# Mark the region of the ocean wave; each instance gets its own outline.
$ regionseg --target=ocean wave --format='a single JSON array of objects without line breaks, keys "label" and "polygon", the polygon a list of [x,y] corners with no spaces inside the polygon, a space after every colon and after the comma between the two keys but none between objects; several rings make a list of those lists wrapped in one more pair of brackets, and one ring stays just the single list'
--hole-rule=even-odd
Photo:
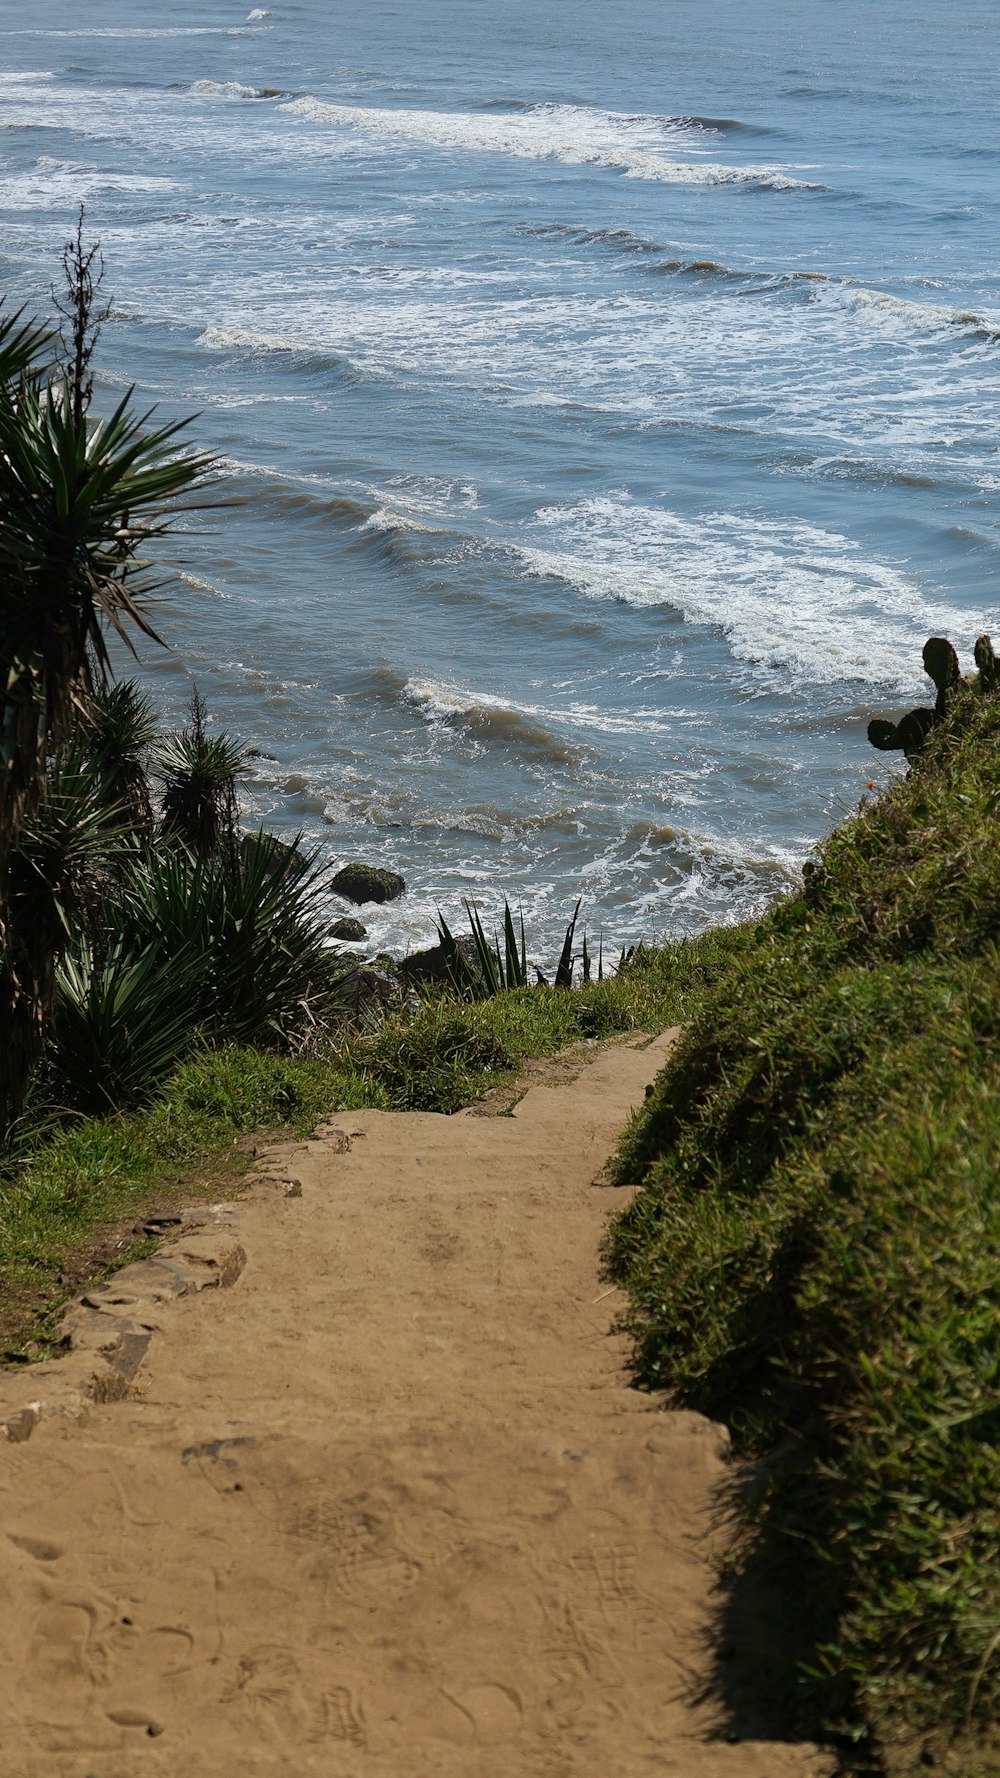
[{"label": "ocean wave", "polygon": [[107,27],[81,27],[63,28],[30,28],[7,31],[8,36],[29,35],[33,37],[54,38],[117,39],[173,38],[213,35],[242,36],[247,34],[241,27],[221,26],[177,27],[159,26]]},{"label": "ocean wave", "polygon": [[554,222],[546,224],[516,224],[513,232],[520,236],[535,239],[561,238],[583,246],[595,244],[609,247],[624,253],[648,255],[659,254],[666,250],[663,246],[625,226],[592,228],[581,225]]},{"label": "ocean wave", "polygon": [[797,268],[786,270],[743,269],[716,260],[670,256],[668,247],[626,227],[590,228],[582,224],[521,225],[516,232],[535,239],[560,239],[579,246],[597,246],[635,259],[644,270],[656,275],[696,277],[742,284],[737,296],[777,297],[792,288],[802,300],[837,306],[864,324],[909,336],[920,334],[944,337],[957,333],[993,344],[1000,342],[1000,316],[921,301],[858,285],[827,272]]},{"label": "ocean wave", "polygon": [[[528,742],[562,761],[576,761],[593,754],[594,739],[603,736],[623,737],[673,734],[678,712],[671,711],[668,718],[660,708],[636,708],[624,714],[576,699],[555,707],[496,697],[444,682],[407,676],[386,668],[376,670],[374,681],[381,695],[415,706],[426,720],[466,729],[472,736]],[[566,739],[565,730],[569,730],[573,738]]]},{"label": "ocean wave", "polygon": [[360,534],[375,536],[409,532],[432,537],[439,537],[453,535],[439,526],[430,524],[410,513],[397,511],[387,506],[380,506],[363,519],[358,527]]},{"label": "ocean wave", "polygon": [[194,95],[256,100],[270,100],[288,97],[287,90],[271,87],[257,87],[244,85],[235,81],[221,82],[209,79],[200,79],[192,84],[188,90]]},{"label": "ocean wave", "polygon": [[708,513],[698,520],[684,519],[668,511],[643,507],[618,494],[537,511],[539,530],[553,534],[555,546],[519,546],[526,575],[557,577],[589,597],[649,608],[664,606],[679,612],[690,622],[714,626],[722,633],[733,656],[774,678],[775,672],[794,682],[835,683],[855,680],[910,692],[920,683],[919,649],[929,630],[949,627],[964,634],[972,620],[969,612],[945,607],[924,595],[919,585],[895,565],[866,558],[856,540],[799,521],[763,519],[740,513]]},{"label": "ocean wave", "polygon": [[787,463],[778,467],[777,473],[856,482],[878,487],[907,488],[924,491],[938,490],[947,484],[940,476],[915,470],[911,471],[893,465],[862,458],[823,455],[808,457],[794,463]]},{"label": "ocean wave", "polygon": [[577,765],[583,756],[582,748],[564,740],[541,720],[541,714],[529,706],[505,702],[456,686],[428,679],[406,678],[400,686],[382,674],[382,682],[413,708],[430,724],[460,731],[475,743],[496,745],[551,765]]},{"label": "ocean wave", "polygon": [[783,168],[772,166],[741,166],[696,159],[682,160],[665,152],[671,148],[697,153],[696,132],[676,120],[634,116],[568,105],[546,104],[510,114],[378,108],[342,105],[307,96],[288,102],[282,109],[307,121],[440,148],[492,153],[515,157],[603,167],[640,179],[712,186],[731,184],[776,190],[826,189],[814,182],[797,178]]},{"label": "ocean wave", "polygon": [[[372,487],[353,492],[325,477],[301,474],[290,480],[278,466],[224,455],[217,460],[216,472],[221,478],[253,483],[255,501],[273,506],[291,517],[315,523],[329,522],[356,538],[358,546],[374,549],[380,556],[409,563],[431,557],[440,563],[456,550],[467,552],[483,546],[459,526],[446,521],[474,509],[479,500],[475,489],[465,482],[447,482],[445,478],[395,478],[385,490]],[[455,490],[450,502],[449,489]]]},{"label": "ocean wave", "polygon": [[516,843],[551,836],[555,839],[579,835],[589,812],[584,804],[573,804],[546,811],[532,812],[513,810],[494,803],[485,802],[431,813],[416,823],[417,828],[471,836],[497,842]]},{"label": "ocean wave", "polygon": [[745,285],[756,294],[777,290],[786,285],[832,282],[830,273],[803,270],[771,271],[756,267],[749,269],[735,267],[714,259],[671,255],[668,247],[624,226],[592,228],[581,224],[552,223],[535,225],[517,225],[514,232],[533,239],[562,239],[579,246],[596,246],[634,258],[643,270],[654,274],[717,279]]},{"label": "ocean wave", "polygon": [[957,330],[991,344],[1000,342],[1000,316],[991,316],[935,304],[930,304],[865,287],[838,286],[838,300],[874,325],[894,331],[943,334]]},{"label": "ocean wave", "polygon": [[276,334],[269,334],[238,326],[209,325],[198,336],[194,344],[223,352],[245,351],[255,354],[275,354],[295,358],[310,370],[324,369],[339,372],[352,378],[375,374],[363,368],[353,359],[331,348]]}]

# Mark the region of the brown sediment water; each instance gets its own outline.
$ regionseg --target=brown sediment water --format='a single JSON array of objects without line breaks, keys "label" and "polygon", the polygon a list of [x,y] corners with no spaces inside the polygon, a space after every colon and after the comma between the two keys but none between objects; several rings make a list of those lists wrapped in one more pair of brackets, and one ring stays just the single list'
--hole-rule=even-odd
[{"label": "brown sediment water", "polygon": [[[303,1146],[265,1157],[250,1195],[212,1227],[192,1225],[161,1261],[162,1289],[146,1263],[94,1294],[84,1315],[92,1352],[118,1327],[155,1330],[124,1399],[82,1407],[53,1363],[36,1372],[26,1440],[0,1444],[0,1770],[5,1778],[300,1778],[822,1778],[833,1762],[808,1744],[724,1740],[725,1714],[711,1695],[716,1575],[726,1536],[714,1499],[728,1467],[724,1432],[693,1412],[671,1412],[628,1386],[625,1341],[610,1334],[618,1297],[599,1281],[597,1250],[607,1212],[622,1196],[596,1183],[623,1121],[664,1058],[670,1034],[647,1046],[631,1039],[532,1085],[507,1116],[349,1113]],[[198,1293],[182,1279],[211,1267],[231,1288]]]}]

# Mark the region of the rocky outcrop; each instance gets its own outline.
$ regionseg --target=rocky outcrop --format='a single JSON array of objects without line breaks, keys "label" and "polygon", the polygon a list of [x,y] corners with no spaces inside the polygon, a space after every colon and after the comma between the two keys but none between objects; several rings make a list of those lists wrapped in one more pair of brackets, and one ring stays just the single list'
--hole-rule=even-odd
[{"label": "rocky outcrop", "polygon": [[338,895],[354,904],[383,903],[394,900],[404,893],[406,886],[404,878],[397,873],[379,866],[356,860],[342,867],[332,879],[330,887]]},{"label": "rocky outcrop", "polygon": [[364,940],[367,936],[367,929],[361,921],[353,917],[348,916],[339,919],[332,924],[329,930],[329,937],[345,942],[358,942]]}]

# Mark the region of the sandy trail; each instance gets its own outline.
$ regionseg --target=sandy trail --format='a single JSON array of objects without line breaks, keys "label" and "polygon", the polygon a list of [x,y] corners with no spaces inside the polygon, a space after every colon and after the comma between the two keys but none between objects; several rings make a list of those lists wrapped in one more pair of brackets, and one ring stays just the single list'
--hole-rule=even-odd
[{"label": "sandy trail", "polygon": [[510,1117],[346,1113],[332,1130],[284,1156],[285,1188],[260,1185],[235,1213],[248,1262],[235,1288],[145,1307],[157,1330],[129,1396],[74,1420],[50,1415],[25,1444],[0,1444],[0,1776],[11,1778],[268,1778],[281,1772],[347,1778],[819,1778],[831,1765],[808,1746],[711,1740],[719,1709],[692,1701],[711,1662],[711,1491],[724,1470],[724,1436],[694,1413],[667,1413],[626,1386],[623,1341],[607,1336],[616,1301],[598,1282],[595,1254],[607,1209],[622,1197],[592,1183],[670,1039],[604,1050],[568,1084],[532,1086]]}]

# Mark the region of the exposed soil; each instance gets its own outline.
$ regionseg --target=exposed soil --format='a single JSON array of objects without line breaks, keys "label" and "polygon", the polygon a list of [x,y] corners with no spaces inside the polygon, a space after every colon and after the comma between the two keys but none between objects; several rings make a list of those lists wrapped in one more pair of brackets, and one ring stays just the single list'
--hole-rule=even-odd
[{"label": "exposed soil", "polygon": [[[125,1287],[107,1292],[90,1317],[125,1313],[156,1329],[126,1399],[77,1413],[45,1410],[25,1443],[0,1444],[0,1770],[5,1778],[301,1778],[822,1778],[834,1762],[806,1744],[719,1739],[733,1724],[712,1692],[715,1577],[726,1537],[711,1503],[726,1470],[726,1436],[699,1415],[669,1411],[627,1386],[624,1341],[608,1334],[618,1299],[598,1281],[597,1250],[605,1215],[622,1195],[594,1185],[622,1122],[661,1062],[667,1040],[600,1051],[576,1076],[533,1085],[505,1116],[351,1113],[310,1142],[271,1158],[270,1175],[234,1212],[245,1269],[233,1287],[143,1303]],[[38,1387],[57,1389],[57,1366],[48,1366]]]}]

